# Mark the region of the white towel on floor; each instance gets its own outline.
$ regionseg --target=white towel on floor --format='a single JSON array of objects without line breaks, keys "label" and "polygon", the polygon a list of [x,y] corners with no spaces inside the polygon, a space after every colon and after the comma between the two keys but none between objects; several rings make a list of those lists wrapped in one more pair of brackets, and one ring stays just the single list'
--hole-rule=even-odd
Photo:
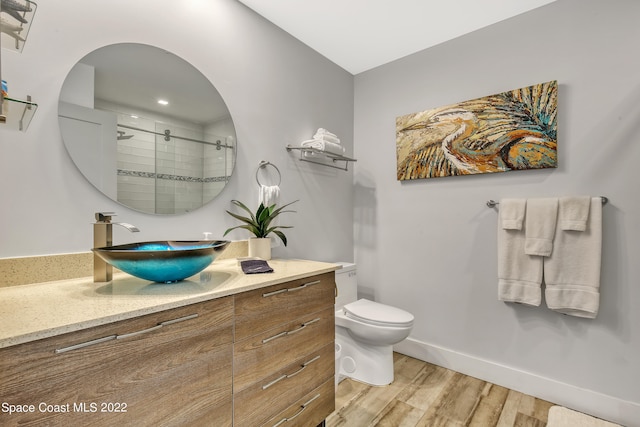
[{"label": "white towel on floor", "polygon": [[558,227],[555,239],[553,254],[544,260],[544,270],[546,287],[545,296],[548,308],[562,313],[584,318],[595,318],[598,312],[601,263],[602,237],[602,202],[600,197],[592,197],[590,201],[590,212],[585,231],[562,230]]},{"label": "white towel on floor", "polygon": [[537,306],[541,304],[541,287],[543,271],[543,257],[528,255],[524,252],[525,240],[525,230],[504,229],[502,225],[503,207],[502,202],[499,212],[497,229],[498,233],[498,299],[507,302],[514,302]]},{"label": "white towel on floor", "polygon": [[556,223],[558,208],[558,198],[535,198],[527,200],[525,218],[526,230],[525,253],[529,255],[546,256],[550,256],[553,249],[553,241],[556,228]]},{"label": "white towel on floor", "polygon": [[590,196],[578,196],[576,197],[564,197],[559,199],[558,219],[561,230],[566,230],[585,231],[590,208],[591,200]]},{"label": "white towel on floor", "polygon": [[504,230],[521,230],[522,228],[525,215],[526,199],[502,199],[500,203],[500,208],[501,225]]}]

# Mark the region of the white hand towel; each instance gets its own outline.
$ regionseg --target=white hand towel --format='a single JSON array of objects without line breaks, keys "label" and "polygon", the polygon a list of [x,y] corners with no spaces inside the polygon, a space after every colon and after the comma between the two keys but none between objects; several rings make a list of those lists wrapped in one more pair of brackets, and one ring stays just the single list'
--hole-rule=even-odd
[{"label": "white hand towel", "polygon": [[558,198],[535,198],[527,200],[525,219],[526,235],[525,248],[525,253],[529,255],[546,256],[550,256],[553,249],[553,241],[556,227],[556,223],[558,208]]},{"label": "white hand towel", "polygon": [[558,219],[561,230],[565,230],[584,231],[586,228],[591,200],[590,196],[580,196],[576,197],[564,197],[559,199]]},{"label": "white hand towel", "polygon": [[[265,185],[260,185],[259,196],[259,202],[266,206],[278,205],[280,196],[280,189],[278,185],[267,186]],[[280,239],[274,235],[270,235],[271,243],[272,248],[280,246]],[[278,225],[279,221],[279,217],[277,217],[271,222],[270,227]]]},{"label": "white hand towel", "polygon": [[525,215],[526,199],[502,199],[500,203],[500,211],[501,225],[503,229],[517,230],[521,231]]},{"label": "white hand towel", "polygon": [[322,140],[312,139],[313,140],[308,140],[301,143],[301,146],[304,147],[314,148],[323,151],[328,152],[333,154],[337,154],[341,155],[345,153],[345,148],[341,145]]},{"label": "white hand towel", "polygon": [[259,203],[261,203],[265,206],[270,206],[279,203],[280,190],[279,186],[275,185],[272,186],[260,185],[259,196]]},{"label": "white hand towel", "polygon": [[585,318],[595,318],[599,308],[599,295],[601,263],[602,237],[602,202],[600,197],[592,197],[590,201],[590,212],[585,231],[561,230],[559,226],[556,234],[553,253],[551,257],[545,259],[544,264],[546,286],[545,291],[545,297],[548,308],[562,313]]},{"label": "white hand towel", "polygon": [[514,302],[537,306],[541,304],[541,288],[543,272],[543,258],[525,254],[524,250],[525,242],[525,230],[506,229],[502,227],[503,206],[501,205],[499,212],[497,229],[498,233],[498,299],[507,302]]}]

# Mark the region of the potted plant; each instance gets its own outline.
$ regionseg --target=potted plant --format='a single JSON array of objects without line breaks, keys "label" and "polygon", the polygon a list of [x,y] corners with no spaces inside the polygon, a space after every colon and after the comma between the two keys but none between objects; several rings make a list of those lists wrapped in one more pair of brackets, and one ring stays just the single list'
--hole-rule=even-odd
[{"label": "potted plant", "polygon": [[296,212],[289,210],[283,210],[288,206],[298,201],[297,200],[277,208],[275,204],[270,206],[265,206],[261,203],[254,214],[246,205],[237,200],[230,201],[238,207],[247,212],[249,216],[243,216],[229,211],[225,211],[231,216],[245,223],[225,230],[224,236],[234,229],[241,228],[245,229],[252,233],[256,238],[249,238],[249,256],[255,256],[267,260],[271,258],[271,241],[268,236],[272,233],[279,237],[285,246],[287,245],[287,239],[281,229],[292,228],[292,226],[272,225],[273,220],[282,213],[289,212]]}]

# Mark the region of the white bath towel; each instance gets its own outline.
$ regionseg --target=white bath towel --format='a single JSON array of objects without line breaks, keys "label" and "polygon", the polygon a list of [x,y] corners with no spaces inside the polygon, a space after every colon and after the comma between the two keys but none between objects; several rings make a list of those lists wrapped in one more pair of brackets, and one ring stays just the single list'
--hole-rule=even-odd
[{"label": "white bath towel", "polygon": [[334,143],[326,141],[315,139],[311,139],[313,140],[308,140],[301,143],[301,146],[304,147],[314,148],[323,151],[335,154],[343,155],[345,152],[345,148],[339,144]]},{"label": "white bath towel", "polygon": [[585,231],[590,208],[591,200],[590,196],[578,196],[576,197],[563,197],[559,199],[558,218],[560,229],[564,230]]},{"label": "white bath towel", "polygon": [[340,144],[340,139],[336,136],[332,134],[321,134],[317,133],[315,134],[314,134],[313,138],[317,140],[329,142],[336,144]]},{"label": "white bath towel", "polygon": [[527,200],[525,219],[526,229],[525,253],[529,255],[546,256],[550,256],[553,249],[553,241],[556,228],[556,223],[558,208],[558,198],[535,198]]},{"label": "white bath towel", "polygon": [[584,318],[595,318],[599,308],[599,296],[601,261],[602,231],[602,202],[600,197],[592,197],[590,201],[590,212],[585,231],[561,230],[559,226],[556,234],[553,253],[550,257],[545,259],[544,264],[546,289],[545,296],[548,308],[562,313]]},{"label": "white bath towel", "polygon": [[501,202],[498,219],[497,235],[498,249],[498,299],[507,302],[514,302],[537,306],[541,304],[541,287],[543,271],[543,257],[528,255],[524,252],[525,241],[525,226],[523,230],[505,229],[501,226],[502,222],[503,211]]},{"label": "white bath towel", "polygon": [[504,230],[521,230],[525,216],[526,199],[502,199],[500,203],[500,209],[501,225]]}]

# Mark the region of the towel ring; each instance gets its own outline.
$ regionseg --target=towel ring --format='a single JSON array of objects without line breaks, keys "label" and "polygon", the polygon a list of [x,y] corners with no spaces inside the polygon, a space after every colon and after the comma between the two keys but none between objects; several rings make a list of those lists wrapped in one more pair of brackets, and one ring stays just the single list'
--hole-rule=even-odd
[{"label": "towel ring", "polygon": [[282,180],[281,174],[279,170],[275,165],[270,162],[262,160],[259,164],[259,166],[257,170],[256,171],[256,180],[259,186],[263,186],[262,185],[258,177],[258,176],[260,169],[263,169],[267,167],[267,166],[271,166],[275,169],[278,174],[278,187],[281,183],[281,179]]}]

